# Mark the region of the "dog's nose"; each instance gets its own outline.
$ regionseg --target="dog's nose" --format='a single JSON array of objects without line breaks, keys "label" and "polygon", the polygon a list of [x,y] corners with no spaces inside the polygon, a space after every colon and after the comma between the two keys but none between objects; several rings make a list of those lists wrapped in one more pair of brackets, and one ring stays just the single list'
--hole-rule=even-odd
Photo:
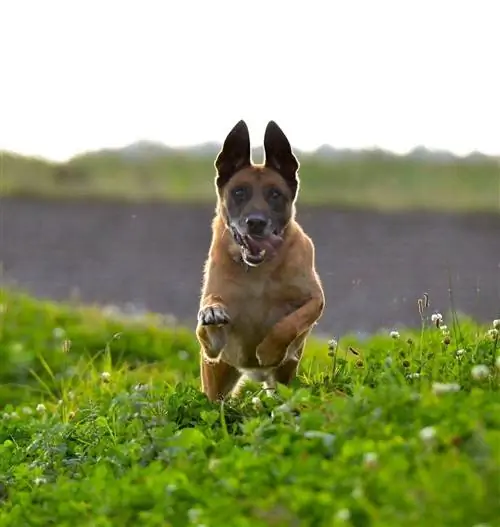
[{"label": "dog's nose", "polygon": [[247,217],[246,222],[249,234],[252,235],[261,235],[264,231],[268,223],[266,218],[261,215],[255,214]]}]

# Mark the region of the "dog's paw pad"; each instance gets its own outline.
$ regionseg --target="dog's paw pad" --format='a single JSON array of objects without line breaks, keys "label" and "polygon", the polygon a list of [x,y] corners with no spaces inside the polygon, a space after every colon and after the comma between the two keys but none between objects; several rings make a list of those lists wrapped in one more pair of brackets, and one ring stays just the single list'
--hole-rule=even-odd
[{"label": "dog's paw pad", "polygon": [[230,319],[224,307],[219,305],[212,306],[208,306],[199,311],[198,318],[199,322],[203,325],[224,325],[229,323]]}]

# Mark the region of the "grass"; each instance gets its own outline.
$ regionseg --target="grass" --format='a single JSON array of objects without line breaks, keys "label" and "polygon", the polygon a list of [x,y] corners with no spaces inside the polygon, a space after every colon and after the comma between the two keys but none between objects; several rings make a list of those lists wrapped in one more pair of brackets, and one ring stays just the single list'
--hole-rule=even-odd
[{"label": "grass", "polygon": [[[383,210],[429,210],[471,212],[500,212],[500,168],[497,160],[485,156],[475,161],[456,158],[444,161],[425,160],[373,151],[334,161],[311,155],[300,155],[302,183],[301,203],[313,205],[333,205],[343,207]],[[212,204],[214,199],[213,176],[213,157],[195,156],[176,152],[135,162],[128,161],[113,153],[82,155],[62,164],[5,153],[0,157],[0,195],[29,195],[68,198],[116,198],[126,200],[172,200]]]},{"label": "grass", "polygon": [[469,320],[450,318],[449,331],[434,327],[424,312],[422,331],[376,336],[361,343],[350,337],[328,347],[325,342],[311,340],[296,384],[289,388],[282,387],[274,398],[262,395],[252,383],[239,399],[221,405],[209,403],[198,389],[198,349],[191,331],[165,326],[159,318],[136,320],[105,316],[96,309],[38,301],[20,293],[0,291],[0,455],[0,525],[117,526],[337,526],[500,526],[500,371],[498,338]]}]

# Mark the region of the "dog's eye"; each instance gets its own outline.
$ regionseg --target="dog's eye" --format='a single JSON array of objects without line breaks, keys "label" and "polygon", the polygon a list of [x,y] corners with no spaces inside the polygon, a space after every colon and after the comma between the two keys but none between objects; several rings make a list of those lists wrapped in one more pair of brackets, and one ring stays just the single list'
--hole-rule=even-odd
[{"label": "dog's eye", "polygon": [[281,192],[277,189],[271,189],[269,192],[269,198],[272,200],[276,200],[280,198],[281,196]]},{"label": "dog's eye", "polygon": [[237,201],[242,201],[246,198],[247,194],[247,189],[244,187],[240,187],[233,189],[232,194],[233,198]]}]

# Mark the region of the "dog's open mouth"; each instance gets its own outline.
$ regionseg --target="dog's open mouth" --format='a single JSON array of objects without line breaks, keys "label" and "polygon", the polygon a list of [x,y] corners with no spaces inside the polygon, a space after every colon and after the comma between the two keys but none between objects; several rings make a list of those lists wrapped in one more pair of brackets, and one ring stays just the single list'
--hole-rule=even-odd
[{"label": "dog's open mouth", "polygon": [[265,237],[260,237],[240,234],[239,232],[235,232],[234,234],[237,242],[240,246],[243,260],[250,266],[256,266],[262,263],[265,259],[273,256],[283,240],[282,236],[274,232],[270,235]]}]

